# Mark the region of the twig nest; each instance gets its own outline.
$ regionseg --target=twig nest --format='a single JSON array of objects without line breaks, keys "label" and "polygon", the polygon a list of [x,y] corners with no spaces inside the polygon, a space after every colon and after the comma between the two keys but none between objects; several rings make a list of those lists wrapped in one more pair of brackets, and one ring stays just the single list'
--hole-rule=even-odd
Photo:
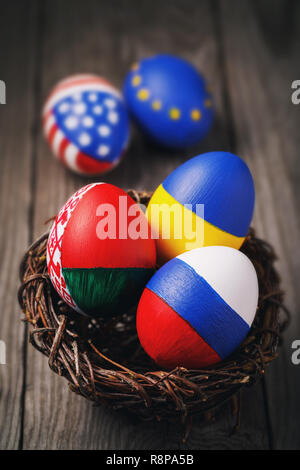
[{"label": "twig nest", "polygon": [[[267,243],[255,237],[255,233],[251,229],[241,249],[248,257],[255,267],[258,276],[259,288],[259,297],[258,308],[250,330],[243,343],[226,359],[216,364],[198,369],[177,368],[171,371],[156,365],[143,350],[137,337],[135,312],[129,314],[121,310],[119,315],[102,319],[93,319],[78,314],[64,301],[57,294],[48,276],[46,261],[46,254],[48,234],[35,241],[25,254],[20,267],[21,286],[19,290],[19,301],[26,320],[30,325],[30,341],[37,350],[49,358],[49,365],[54,372],[66,378],[70,384],[71,390],[97,404],[105,403],[116,409],[124,409],[146,419],[166,418],[171,420],[191,414],[204,413],[219,406],[239,391],[242,387],[252,385],[263,374],[268,364],[276,358],[280,333],[287,323],[286,319],[279,320],[280,309],[287,313],[282,303],[282,296],[279,277],[274,267],[275,255],[273,248]],[[146,204],[150,198],[150,194],[130,191],[131,197]]]}]

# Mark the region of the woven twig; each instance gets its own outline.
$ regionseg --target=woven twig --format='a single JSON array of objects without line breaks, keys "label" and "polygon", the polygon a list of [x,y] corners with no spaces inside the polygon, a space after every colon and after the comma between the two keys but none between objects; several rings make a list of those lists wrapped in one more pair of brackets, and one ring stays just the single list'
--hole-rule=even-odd
[{"label": "woven twig", "polygon": [[[273,248],[267,243],[255,237],[254,229],[251,229],[241,250],[252,260],[257,272],[260,290],[259,305],[253,325],[247,337],[239,349],[228,359],[210,367],[199,370],[189,370],[179,367],[171,371],[160,370],[141,348],[137,336],[135,324],[135,311],[121,315],[105,322],[100,319],[88,319],[77,314],[58,297],[49,279],[46,263],[46,249],[48,234],[43,235],[26,252],[20,266],[20,276],[22,284],[19,291],[19,301],[26,320],[30,325],[30,341],[35,348],[49,358],[49,366],[56,373],[67,378],[73,391],[97,403],[106,403],[117,409],[124,408],[146,419],[184,417],[191,414],[204,413],[222,404],[239,391],[244,386],[253,384],[263,374],[267,365],[276,358],[280,335],[288,320],[288,312],[282,304],[283,294],[280,289],[279,276],[274,268],[275,254]],[[132,191],[127,192],[138,202],[146,205],[149,200],[149,194]],[[279,318],[281,309],[284,316]]]}]

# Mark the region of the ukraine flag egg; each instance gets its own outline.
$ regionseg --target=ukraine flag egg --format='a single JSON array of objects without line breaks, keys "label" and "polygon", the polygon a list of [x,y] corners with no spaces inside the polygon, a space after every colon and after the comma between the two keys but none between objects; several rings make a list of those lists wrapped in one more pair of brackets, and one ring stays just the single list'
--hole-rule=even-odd
[{"label": "ukraine flag egg", "polygon": [[248,167],[242,159],[231,153],[218,151],[199,155],[187,161],[173,171],[155,191],[149,203],[146,214],[151,226],[153,235],[156,239],[158,257],[160,264],[184,252],[198,247],[216,245],[222,245],[239,249],[247,235],[253,213],[255,196],[253,179]]},{"label": "ukraine flag egg", "polygon": [[110,184],[102,183],[96,183],[85,186],[75,193],[63,207],[57,216],[50,231],[47,248],[47,262],[48,270],[53,286],[64,301],[80,313],[95,317],[112,315],[126,312],[129,308],[137,304],[140,296],[147,282],[153,273],[156,262],[156,254],[155,243],[151,238],[147,220],[140,208],[124,191]]},{"label": "ukraine flag egg", "polygon": [[201,140],[211,128],[214,114],[212,97],[204,79],[193,66],[186,61],[175,56],[161,54],[142,60],[133,66],[126,78],[124,86],[124,95],[130,111],[136,121],[148,136],[161,145],[172,148],[183,148],[195,144]]},{"label": "ukraine flag egg", "polygon": [[96,175],[110,170],[118,164],[127,147],[129,138],[129,117],[122,96],[107,80],[94,75],[82,74],[69,77],[58,83],[46,101],[43,113],[43,128],[46,139],[55,156],[65,165],[75,172],[84,175]]},{"label": "ukraine flag egg", "polygon": [[140,299],[137,315],[137,330],[140,341],[144,349],[153,360],[162,367],[169,369],[179,366],[196,369],[216,363],[228,357],[243,341],[248,333],[255,316],[258,299],[258,282],[255,270],[250,260],[241,252],[232,248],[220,246],[212,246],[192,250],[172,259],[160,268],[149,281]]}]

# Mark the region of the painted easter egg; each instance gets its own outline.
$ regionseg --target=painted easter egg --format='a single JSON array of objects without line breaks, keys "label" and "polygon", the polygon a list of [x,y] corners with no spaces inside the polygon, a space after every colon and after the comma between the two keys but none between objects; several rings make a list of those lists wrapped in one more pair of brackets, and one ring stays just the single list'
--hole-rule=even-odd
[{"label": "painted easter egg", "polygon": [[156,253],[155,244],[149,235],[148,222],[140,208],[124,191],[110,184],[102,183],[96,183],[85,186],[74,194],[61,209],[50,231],[47,248],[47,262],[48,270],[53,286],[64,301],[80,313],[95,317],[123,313],[138,301],[143,289],[153,272],[156,261]]},{"label": "painted easter egg", "polygon": [[254,184],[249,168],[243,160],[234,154],[218,151],[199,155],[185,162],[171,173],[157,189],[154,193],[147,208],[147,215],[157,242],[158,258],[162,262],[172,258],[183,252],[202,246],[220,245],[229,246],[239,250],[248,232],[253,213],[255,197]]},{"label": "painted easter egg", "polygon": [[250,260],[241,252],[232,248],[220,246],[193,249],[171,260],[160,268],[149,281],[139,303],[137,315],[137,330],[140,341],[144,349],[153,360],[161,366],[169,369],[179,366],[190,368],[200,368],[220,361],[228,357],[242,342],[248,333],[255,316],[258,299],[258,282],[255,270]]},{"label": "painted easter egg", "polygon": [[161,54],[142,60],[133,66],[126,78],[124,86],[124,95],[131,114],[146,134],[160,144],[172,148],[182,148],[196,144],[207,134],[211,127],[214,114],[212,98],[204,79],[193,66],[186,61],[175,56]]},{"label": "painted easter egg", "polygon": [[69,168],[77,173],[85,175],[97,175],[112,169],[120,160],[126,149],[129,138],[129,119],[121,94],[109,82],[100,77],[92,75],[74,75],[58,83],[48,98],[43,111],[43,127],[45,136],[55,156]]}]

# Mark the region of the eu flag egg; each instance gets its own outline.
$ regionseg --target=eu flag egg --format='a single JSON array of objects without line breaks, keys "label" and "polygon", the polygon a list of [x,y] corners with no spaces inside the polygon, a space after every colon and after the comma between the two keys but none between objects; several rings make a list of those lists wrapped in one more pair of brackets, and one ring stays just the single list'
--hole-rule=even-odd
[{"label": "eu flag egg", "polygon": [[182,148],[196,144],[205,136],[210,129],[213,121],[214,112],[212,96],[206,84],[204,79],[192,65],[186,61],[173,55],[160,54],[142,60],[134,65],[126,78],[124,86],[124,95],[130,111],[135,120],[147,135],[161,145],[172,148]]},{"label": "eu flag egg", "polygon": [[181,253],[201,246],[222,245],[239,249],[247,235],[253,213],[255,196],[254,185],[251,173],[245,162],[237,156],[227,152],[217,151],[199,155],[187,161],[173,171],[155,191],[149,203],[147,210],[147,217],[150,222],[154,237],[156,238],[159,262],[163,262],[176,256]]},{"label": "eu flag egg", "polygon": [[156,253],[155,244],[149,235],[149,226],[144,214],[138,205],[122,190],[110,184],[102,183],[95,183],[86,186],[77,191],[67,202],[59,212],[50,231],[47,247],[47,263],[49,275],[53,285],[63,300],[74,309],[81,313],[94,317],[112,315],[126,312],[132,306],[137,304],[140,296],[147,282],[153,273],[156,262]]},{"label": "eu flag egg", "polygon": [[160,268],[149,281],[140,299],[137,315],[137,330],[140,341],[144,349],[153,360],[162,367],[169,369],[179,366],[196,369],[216,363],[226,358],[243,342],[249,331],[255,316],[258,299],[258,280],[253,264],[242,252],[232,248],[220,246],[212,246],[192,250],[172,259]]},{"label": "eu flag egg", "polygon": [[129,140],[129,120],[122,96],[109,82],[102,78],[94,75],[85,75],[81,74],[69,77],[58,83],[51,93],[46,102],[43,112],[43,128],[46,139],[55,156],[65,165],[75,172],[84,175],[96,175],[110,170],[117,165],[125,151]]}]

